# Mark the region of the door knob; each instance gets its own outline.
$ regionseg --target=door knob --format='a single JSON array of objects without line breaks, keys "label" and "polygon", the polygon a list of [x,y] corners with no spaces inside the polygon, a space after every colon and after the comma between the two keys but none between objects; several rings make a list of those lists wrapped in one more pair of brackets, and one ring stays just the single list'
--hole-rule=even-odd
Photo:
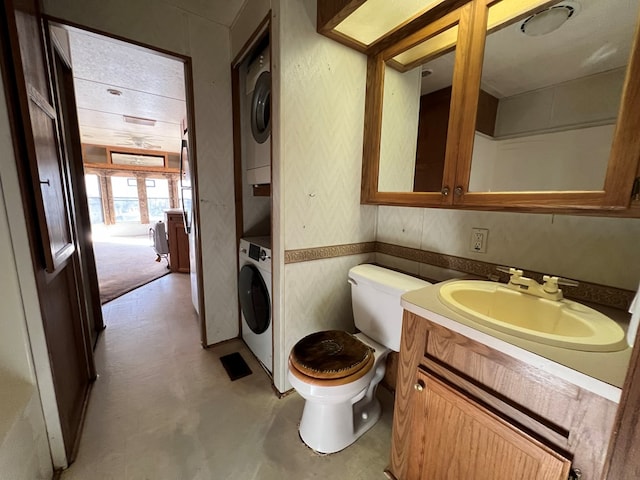
[{"label": "door knob", "polygon": [[464,192],[462,186],[457,186],[454,191],[454,194],[457,196],[462,196]]},{"label": "door knob", "polygon": [[414,384],[414,389],[418,392],[422,392],[424,389],[424,384],[422,381],[418,381],[418,382]]},{"label": "door knob", "polygon": [[442,188],[441,192],[444,197],[448,196],[450,190],[449,187],[446,186]]}]

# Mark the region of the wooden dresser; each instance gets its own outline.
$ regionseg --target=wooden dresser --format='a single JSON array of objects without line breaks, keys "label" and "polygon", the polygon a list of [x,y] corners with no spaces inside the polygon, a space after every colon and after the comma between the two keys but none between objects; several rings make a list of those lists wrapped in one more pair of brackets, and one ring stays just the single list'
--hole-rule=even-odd
[{"label": "wooden dresser", "polygon": [[184,222],[182,212],[178,211],[167,211],[165,214],[167,230],[169,250],[169,263],[171,272],[185,273],[189,273],[190,269],[189,252],[189,239],[184,228]]}]

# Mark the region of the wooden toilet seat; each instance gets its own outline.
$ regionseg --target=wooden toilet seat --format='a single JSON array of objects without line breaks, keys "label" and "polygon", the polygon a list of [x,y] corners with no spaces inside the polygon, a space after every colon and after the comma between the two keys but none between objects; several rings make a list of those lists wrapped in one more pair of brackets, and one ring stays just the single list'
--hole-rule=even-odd
[{"label": "wooden toilet seat", "polygon": [[343,385],[354,381],[362,377],[370,370],[374,363],[374,350],[353,335],[343,331],[334,330],[313,333],[303,338],[292,349],[289,358],[290,370],[294,376],[307,383],[328,386]]}]

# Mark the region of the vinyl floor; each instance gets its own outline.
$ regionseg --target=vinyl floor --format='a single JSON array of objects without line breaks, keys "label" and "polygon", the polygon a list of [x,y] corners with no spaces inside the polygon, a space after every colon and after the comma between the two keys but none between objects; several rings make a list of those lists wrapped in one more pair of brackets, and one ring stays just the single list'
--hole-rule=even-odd
[{"label": "vinyl floor", "polygon": [[[353,445],[333,455],[318,455],[305,446],[298,437],[297,428],[304,402],[295,392],[279,400],[273,392],[270,380],[241,340],[234,340],[206,350],[200,347],[197,319],[191,305],[188,275],[170,274],[106,304],[103,309],[107,327],[99,341],[95,353],[99,377],[94,386],[76,461],[62,475],[62,480],[145,480],[229,480],[384,479],[390,451],[392,396],[381,387],[378,394],[383,404],[384,414],[380,421]],[[231,383],[218,357],[239,351],[252,370],[252,374]]]}]

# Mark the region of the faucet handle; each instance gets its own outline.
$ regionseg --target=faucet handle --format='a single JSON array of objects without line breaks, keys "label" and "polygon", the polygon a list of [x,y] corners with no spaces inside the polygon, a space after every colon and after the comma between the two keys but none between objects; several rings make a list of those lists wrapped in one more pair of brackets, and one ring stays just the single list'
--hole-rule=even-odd
[{"label": "faucet handle", "polygon": [[543,290],[548,293],[554,293],[558,292],[558,285],[569,286],[578,286],[580,282],[573,280],[555,276],[544,275],[543,278],[544,283],[543,286]]},{"label": "faucet handle", "polygon": [[558,283],[559,285],[576,287],[580,284],[578,281],[570,279],[559,277],[558,278]]},{"label": "faucet handle", "polygon": [[518,269],[511,267],[501,266],[497,266],[496,269],[498,271],[509,274],[513,277],[522,277],[523,273],[524,273],[523,270]]}]

